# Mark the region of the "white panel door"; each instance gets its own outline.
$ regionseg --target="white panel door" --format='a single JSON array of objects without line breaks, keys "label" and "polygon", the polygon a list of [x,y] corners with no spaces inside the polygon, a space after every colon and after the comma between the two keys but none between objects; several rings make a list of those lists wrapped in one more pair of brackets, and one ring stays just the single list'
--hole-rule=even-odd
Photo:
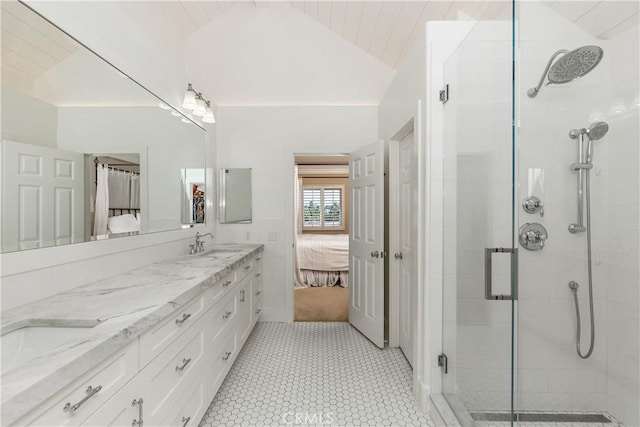
[{"label": "white panel door", "polygon": [[398,214],[399,224],[399,253],[392,262],[398,262],[399,303],[399,344],[409,363],[413,366],[413,335],[416,316],[416,300],[417,296],[416,283],[413,272],[414,262],[413,248],[415,235],[413,228],[414,203],[412,182],[414,158],[413,153],[413,142],[414,134],[412,132],[399,142],[398,170],[398,200],[399,210]]},{"label": "white panel door", "polygon": [[84,175],[83,154],[63,151],[45,147],[8,141],[2,141],[2,190],[3,194],[2,217],[2,252],[36,248],[84,241]]},{"label": "white panel door", "polygon": [[384,199],[384,145],[382,141],[367,146],[351,153],[349,160],[349,169],[351,196],[349,254],[350,287],[349,304],[349,322],[380,348],[384,348]]}]

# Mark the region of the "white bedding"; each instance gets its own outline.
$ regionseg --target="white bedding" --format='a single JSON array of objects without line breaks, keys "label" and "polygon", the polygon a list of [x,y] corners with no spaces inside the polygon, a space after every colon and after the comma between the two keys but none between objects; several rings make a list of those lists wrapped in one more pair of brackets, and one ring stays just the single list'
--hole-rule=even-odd
[{"label": "white bedding", "polygon": [[349,234],[299,234],[297,244],[298,268],[308,270],[333,271],[348,271],[349,267]]}]

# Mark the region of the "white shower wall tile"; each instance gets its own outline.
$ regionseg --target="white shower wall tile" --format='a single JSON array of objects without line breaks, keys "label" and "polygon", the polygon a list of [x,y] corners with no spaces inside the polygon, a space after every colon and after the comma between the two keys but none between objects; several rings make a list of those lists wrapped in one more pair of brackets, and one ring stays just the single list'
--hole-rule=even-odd
[{"label": "white shower wall tile", "polygon": [[387,425],[410,425],[433,426],[432,419],[418,410],[412,394],[412,371],[400,350],[395,348],[379,349],[347,323],[258,323],[200,423],[200,427],[223,426],[350,425],[382,426]]}]

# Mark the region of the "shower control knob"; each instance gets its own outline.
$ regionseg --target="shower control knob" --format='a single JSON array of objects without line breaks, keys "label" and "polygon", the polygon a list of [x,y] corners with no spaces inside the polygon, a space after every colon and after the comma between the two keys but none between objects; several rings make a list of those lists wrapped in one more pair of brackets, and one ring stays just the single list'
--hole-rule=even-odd
[{"label": "shower control knob", "polygon": [[529,196],[524,199],[522,203],[523,209],[526,213],[533,214],[539,212],[542,218],[544,215],[544,206],[539,198],[535,196]]},{"label": "shower control knob", "polygon": [[548,238],[548,234],[544,226],[538,223],[526,223],[519,229],[519,239],[521,246],[528,250],[535,251],[542,250],[544,247]]}]

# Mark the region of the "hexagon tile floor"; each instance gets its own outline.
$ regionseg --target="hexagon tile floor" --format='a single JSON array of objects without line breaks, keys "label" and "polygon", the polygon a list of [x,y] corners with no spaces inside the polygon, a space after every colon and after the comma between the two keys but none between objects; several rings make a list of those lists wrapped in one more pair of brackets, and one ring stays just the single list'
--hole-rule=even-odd
[{"label": "hexagon tile floor", "polygon": [[255,328],[200,423],[200,427],[225,426],[384,426],[434,425],[429,417],[418,410],[412,395],[412,370],[398,348],[380,350],[347,323],[306,323],[258,323]]}]

